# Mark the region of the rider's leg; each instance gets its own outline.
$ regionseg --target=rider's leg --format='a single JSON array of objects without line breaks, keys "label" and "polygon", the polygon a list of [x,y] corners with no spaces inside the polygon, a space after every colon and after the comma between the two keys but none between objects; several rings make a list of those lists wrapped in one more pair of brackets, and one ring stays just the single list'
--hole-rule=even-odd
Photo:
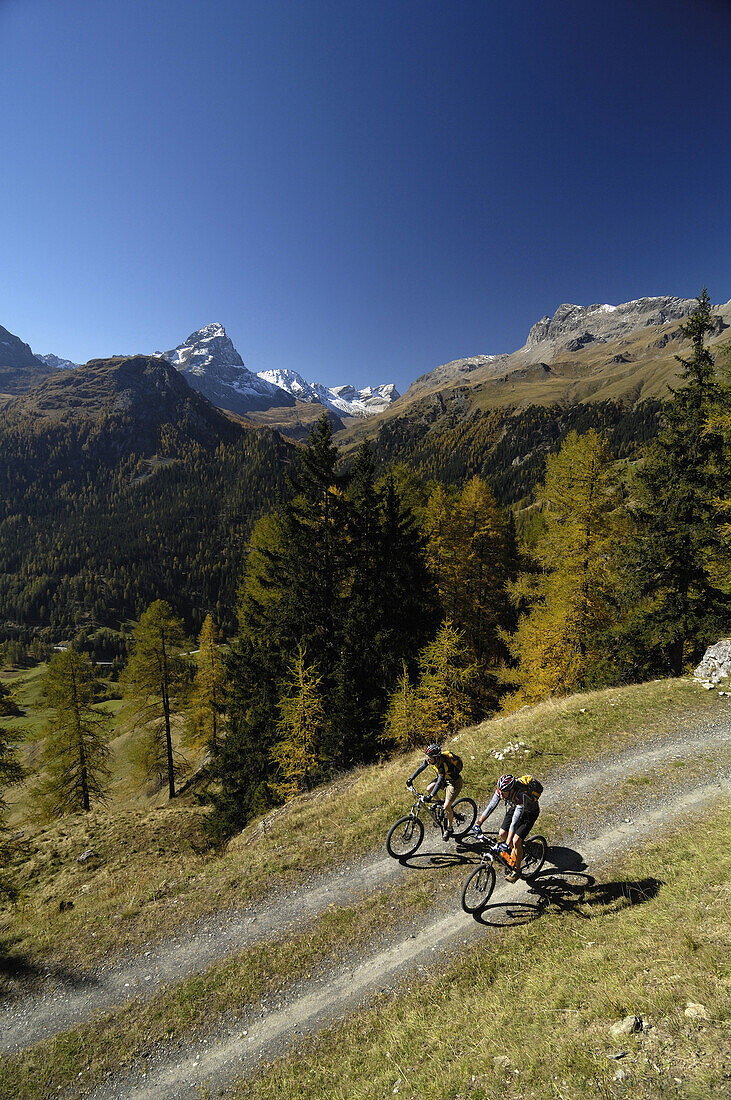
[{"label": "rider's leg", "polygon": [[454,783],[447,784],[445,794],[444,807],[447,827],[450,831],[453,827],[454,819],[453,803],[462,786],[461,779],[458,778]]},{"label": "rider's leg", "polygon": [[523,857],[523,843],[521,837],[516,833],[513,838],[513,851],[515,856],[514,869],[516,873],[520,870]]}]

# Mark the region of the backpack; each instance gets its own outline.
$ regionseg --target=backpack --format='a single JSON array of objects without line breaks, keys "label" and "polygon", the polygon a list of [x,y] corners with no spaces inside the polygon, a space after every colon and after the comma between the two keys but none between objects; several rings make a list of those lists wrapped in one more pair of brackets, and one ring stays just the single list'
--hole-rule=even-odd
[{"label": "backpack", "polygon": [[442,751],[442,757],[447,759],[455,773],[458,774],[463,770],[463,761],[459,755],[446,751]]},{"label": "backpack", "polygon": [[525,775],[518,778],[518,782],[525,787],[526,787],[530,795],[537,800],[538,800],[543,792],[544,788],[540,781],[531,775]]}]

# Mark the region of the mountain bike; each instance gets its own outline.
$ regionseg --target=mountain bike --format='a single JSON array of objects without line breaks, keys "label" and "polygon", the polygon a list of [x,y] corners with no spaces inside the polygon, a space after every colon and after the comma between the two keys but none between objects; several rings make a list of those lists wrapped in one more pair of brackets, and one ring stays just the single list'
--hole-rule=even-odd
[{"label": "mountain bike", "polygon": [[[415,853],[423,841],[425,829],[420,816],[424,811],[431,817],[433,826],[441,831],[446,822],[444,807],[442,801],[420,793],[410,788],[415,797],[410,813],[396,822],[389,831],[386,843],[387,852],[394,858],[403,859]],[[459,798],[453,804],[453,838],[459,840],[469,832],[476,818],[477,810],[475,802],[469,798]]]},{"label": "mountain bike", "polygon": [[[487,905],[494,888],[496,880],[496,866],[507,874],[514,871],[513,853],[504,851],[501,845],[492,841],[485,840],[481,863],[468,877],[464,884],[461,897],[461,904],[465,912],[472,914],[478,913]],[[519,877],[527,881],[534,879],[542,868],[546,858],[547,842],[542,835],[537,835],[526,838],[523,842],[523,857]]]}]

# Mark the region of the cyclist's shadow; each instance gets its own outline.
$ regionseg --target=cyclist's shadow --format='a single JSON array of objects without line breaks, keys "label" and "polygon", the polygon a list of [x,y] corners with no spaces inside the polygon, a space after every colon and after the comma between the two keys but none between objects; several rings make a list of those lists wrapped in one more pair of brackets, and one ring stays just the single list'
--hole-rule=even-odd
[{"label": "cyclist's shadow", "polygon": [[449,851],[419,851],[410,856],[400,858],[399,863],[403,866],[415,870],[426,871],[435,869],[452,867],[469,864],[472,860],[461,852]]},{"label": "cyclist's shadow", "polygon": [[526,884],[533,899],[529,901],[514,900],[509,902],[489,904],[473,915],[476,921],[487,926],[500,927],[526,924],[540,918],[553,907],[586,920],[591,920],[594,914],[585,910],[594,908],[604,914],[631,905],[640,904],[655,897],[664,883],[660,880],[650,877],[639,880],[622,880],[599,883],[589,871],[581,854],[572,849],[555,846],[549,847],[547,855],[553,865],[543,870]]}]

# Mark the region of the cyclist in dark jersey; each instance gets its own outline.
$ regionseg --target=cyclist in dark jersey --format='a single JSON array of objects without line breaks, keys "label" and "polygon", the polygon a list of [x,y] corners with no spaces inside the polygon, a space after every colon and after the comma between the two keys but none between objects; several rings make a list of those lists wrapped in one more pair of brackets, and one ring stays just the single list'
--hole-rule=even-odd
[{"label": "cyclist in dark jersey", "polygon": [[457,762],[451,754],[442,752],[441,746],[434,744],[430,744],[425,751],[425,760],[406,782],[406,787],[410,789],[417,776],[429,766],[433,766],[437,774],[435,779],[426,786],[427,793],[434,797],[439,789],[444,785],[445,789],[444,807],[446,821],[441,834],[445,840],[451,839],[453,827],[453,803],[462,788],[462,779],[457,768]]},{"label": "cyclist in dark jersey", "polygon": [[527,786],[510,774],[500,777],[493,797],[475,823],[473,830],[476,836],[481,837],[481,827],[484,822],[496,808],[501,800],[505,801],[505,814],[498,833],[498,840],[508,848],[512,848],[514,855],[514,870],[506,876],[509,881],[517,881],[523,856],[523,842],[539,816],[540,810],[538,800]]}]

